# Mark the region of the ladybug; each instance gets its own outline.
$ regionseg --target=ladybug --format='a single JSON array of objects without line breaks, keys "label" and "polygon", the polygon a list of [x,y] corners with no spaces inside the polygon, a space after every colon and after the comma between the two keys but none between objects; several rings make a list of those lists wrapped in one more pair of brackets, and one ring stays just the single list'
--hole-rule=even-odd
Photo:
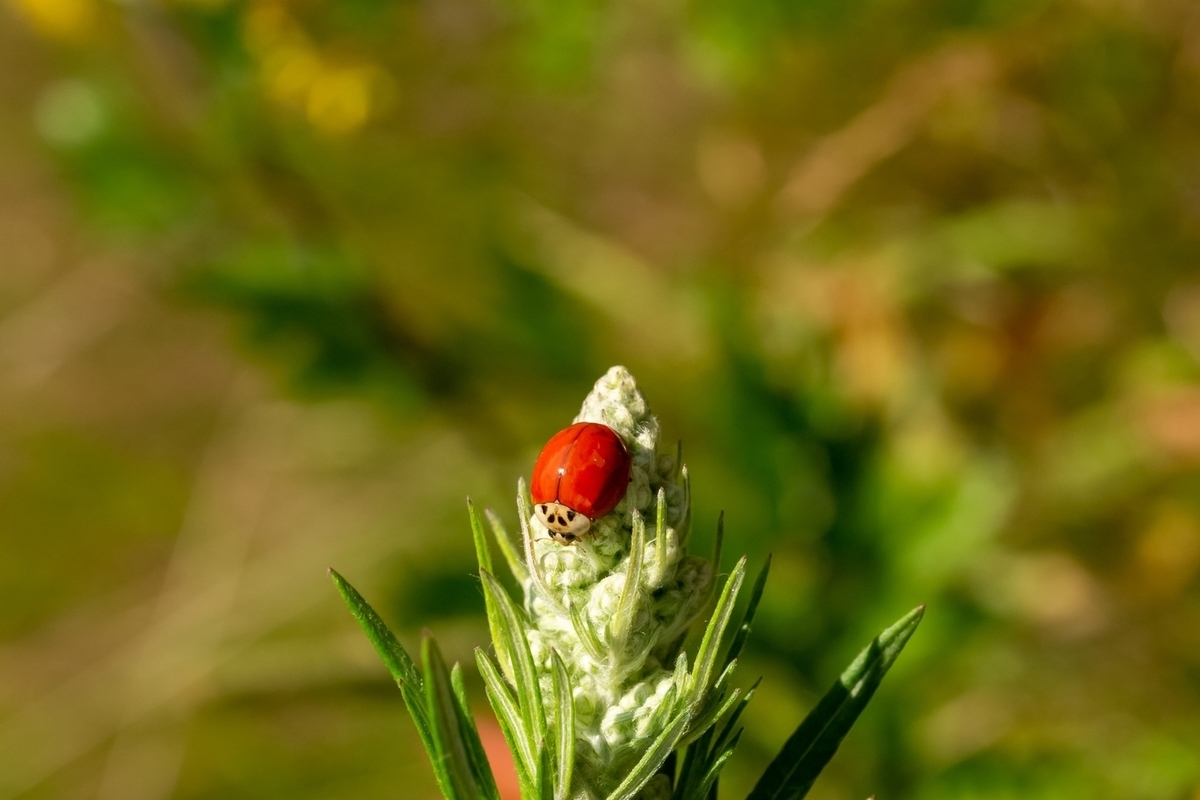
[{"label": "ladybug", "polygon": [[621,436],[604,424],[583,422],[571,425],[550,438],[535,462],[530,488],[536,516],[546,527],[555,540],[565,544],[574,544],[589,530],[592,521],[611,512],[624,496],[630,480],[631,456]]}]

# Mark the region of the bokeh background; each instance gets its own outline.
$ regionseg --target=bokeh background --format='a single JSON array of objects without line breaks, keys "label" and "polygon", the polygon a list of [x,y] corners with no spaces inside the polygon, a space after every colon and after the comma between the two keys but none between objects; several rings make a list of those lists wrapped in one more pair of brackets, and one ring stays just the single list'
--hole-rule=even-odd
[{"label": "bokeh background", "polygon": [[469,494],[515,528],[514,483],[608,365],[631,367],[692,470],[698,550],[711,548],[718,512],[726,511],[726,570],[738,553],[776,560],[742,678],[765,677],[721,790],[736,799],[847,660],[879,629],[921,601],[930,605],[924,625],[812,794],[812,798],[1196,800],[1200,789],[1200,8],[1187,0],[121,0],[6,0],[0,6],[0,798],[131,800],[274,798],[435,798],[433,781],[395,690],[323,574],[334,564],[380,607],[411,646],[428,627],[459,660],[486,639],[463,499]]}]

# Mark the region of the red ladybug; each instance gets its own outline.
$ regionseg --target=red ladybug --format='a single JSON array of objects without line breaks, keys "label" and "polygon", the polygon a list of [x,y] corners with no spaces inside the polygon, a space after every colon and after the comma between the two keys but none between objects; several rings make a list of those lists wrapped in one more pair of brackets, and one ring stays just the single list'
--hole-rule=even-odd
[{"label": "red ladybug", "polygon": [[620,501],[626,492],[630,478],[631,458],[628,449],[619,434],[603,424],[583,422],[574,424],[554,435],[543,448],[534,466],[531,484],[531,493],[537,517],[547,528],[553,538],[562,543],[573,544],[589,530],[592,521],[609,513]]}]

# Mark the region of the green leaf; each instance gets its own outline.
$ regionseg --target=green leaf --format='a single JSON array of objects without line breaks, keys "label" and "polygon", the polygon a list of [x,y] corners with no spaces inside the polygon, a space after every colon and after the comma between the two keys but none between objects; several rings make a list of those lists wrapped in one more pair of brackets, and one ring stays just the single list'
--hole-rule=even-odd
[{"label": "green leaf", "polygon": [[720,750],[724,748],[729,737],[739,719],[752,698],[761,682],[761,678],[758,678],[746,692],[744,697],[739,701],[726,721],[716,739],[715,749]]},{"label": "green leaf", "polygon": [[692,681],[692,700],[694,711],[698,709],[708,690],[711,673],[715,663],[720,641],[731,617],[735,600],[744,578],[746,562],[746,558],[743,556],[726,582],[714,613],[706,629],[696,656],[696,661]]},{"label": "green leaf", "polygon": [[518,583],[522,585],[529,579],[528,569],[520,558],[507,532],[498,516],[490,510],[485,510],[485,514],[491,527],[493,535],[511,571]]},{"label": "green leaf", "polygon": [[[679,772],[674,797],[678,800],[692,800],[700,796],[696,789],[708,767],[707,761],[713,733],[713,729],[709,727],[702,732],[692,743],[688,745]],[[698,726],[692,726],[693,730]]]},{"label": "green leaf", "polygon": [[466,693],[461,666],[456,662],[451,670],[450,676],[458,711],[459,725],[468,748],[468,754],[473,774],[485,800],[499,800],[498,788],[475,724]]},{"label": "green leaf", "polygon": [[467,502],[469,516],[479,568],[493,571],[491,555],[483,528],[482,522],[469,496]]},{"label": "green leaf", "polygon": [[518,490],[517,501],[522,535],[523,549],[531,583],[535,590],[545,601],[561,611],[561,604],[547,583],[534,553],[533,546],[533,536],[529,524],[530,516],[526,485],[522,477],[518,482]]},{"label": "green leaf", "polygon": [[843,739],[918,626],[924,613],[924,606],[920,606],[877,636],[846,670],[795,731],[769,766],[746,800],[798,800],[806,795],[817,777],[832,757]]},{"label": "green leaf", "polygon": [[724,690],[711,692],[708,698],[699,711],[695,714],[693,723],[684,738],[681,744],[686,745],[712,726],[735,706],[741,691],[736,689],[726,697]]},{"label": "green leaf", "polygon": [[[692,518],[691,513],[691,492],[690,475],[686,465],[683,465],[681,460],[680,475],[684,491],[684,496],[683,507],[685,511],[685,515],[679,526],[679,545],[682,546],[686,544],[690,531]],[[681,458],[682,450],[680,445],[679,453]]]},{"label": "green leaf", "polygon": [[[509,654],[515,675],[514,685],[526,731],[537,748],[544,749],[547,737],[546,720],[538,677],[526,634],[526,625],[522,613],[495,578],[487,570],[480,570],[485,593],[492,596],[503,618],[502,633],[504,645]],[[533,777],[540,783],[542,775],[535,773]]]},{"label": "green leaf", "polygon": [[[436,761],[436,749],[427,713],[423,681],[413,661],[378,614],[353,587],[349,582],[333,569],[329,569],[329,573],[339,592],[381,658],[400,689],[402,698],[431,761]],[[444,775],[440,773],[435,762],[435,775],[444,794],[448,793]]]},{"label": "green leaf", "polygon": [[[471,529],[479,567],[481,571],[493,572],[491,556],[481,520],[469,497],[467,502]],[[502,623],[501,614],[492,595],[484,591],[485,606],[492,642],[502,642]],[[501,668],[510,681],[514,681],[515,677],[509,656],[504,650],[498,649],[497,654]]]},{"label": "green leaf", "polygon": [[607,800],[632,800],[647,782],[656,774],[663,763],[673,750],[686,729],[691,717],[690,710],[685,708],[659,734],[641,758],[617,788],[608,796]]},{"label": "green leaf", "polygon": [[331,568],[328,572],[339,592],[396,681],[401,687],[408,683],[422,692],[420,674],[415,664],[382,619],[349,582]]},{"label": "green leaf", "polygon": [[533,774],[536,770],[535,750],[536,746],[526,731],[516,700],[497,668],[481,648],[476,648],[477,663],[484,682],[489,700],[497,716],[497,720],[513,755],[523,798],[534,797]]},{"label": "green leaf", "polygon": [[634,611],[637,601],[641,594],[641,576],[644,558],[645,532],[645,524],[639,512],[635,510],[632,515],[632,532],[625,577],[618,603],[610,622],[610,632],[609,649],[618,653],[623,653],[634,617]]},{"label": "green leaf", "polygon": [[539,777],[537,799],[542,800],[554,800],[553,773],[553,757],[548,747],[540,747],[539,752]]},{"label": "green leaf", "polygon": [[575,737],[575,724],[573,695],[570,677],[562,660],[557,651],[552,651],[553,665],[552,681],[556,711],[555,717],[556,749],[556,786],[554,794],[555,800],[565,800],[571,796],[571,785],[574,759]]},{"label": "green leaf", "polygon": [[448,800],[483,800],[484,795],[476,779],[474,766],[459,718],[459,708],[452,685],[452,681],[438,647],[432,637],[425,637],[422,648],[428,713],[431,721],[436,751],[435,771],[440,764],[448,779],[447,784],[450,791],[446,796]]},{"label": "green leaf", "polygon": [[729,649],[725,658],[725,664],[727,665],[738,657],[751,630],[751,625],[764,590],[771,563],[771,556],[769,554],[752,587],[748,603]]},{"label": "green leaf", "polygon": [[739,728],[736,732],[727,746],[712,760],[707,772],[702,781],[696,794],[696,798],[705,798],[714,789],[721,770],[728,759],[732,754],[740,739],[743,729]]},{"label": "green leaf", "polygon": [[606,657],[608,652],[601,641],[587,616],[585,605],[572,603],[568,600],[567,611],[577,638],[583,645],[591,657],[598,662],[602,662]]},{"label": "green leaf", "polygon": [[665,488],[659,487],[656,497],[655,537],[655,562],[656,578],[655,588],[660,588],[663,577],[667,569],[666,517],[666,505]]}]

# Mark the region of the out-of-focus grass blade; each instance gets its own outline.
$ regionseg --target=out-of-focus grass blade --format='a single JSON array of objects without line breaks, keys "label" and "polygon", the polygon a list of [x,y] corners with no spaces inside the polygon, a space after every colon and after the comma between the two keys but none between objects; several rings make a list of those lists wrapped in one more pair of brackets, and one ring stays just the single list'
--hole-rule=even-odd
[{"label": "out-of-focus grass blade", "polygon": [[920,606],[877,636],[845,671],[787,741],[748,796],[747,800],[798,800],[806,795],[818,775],[827,764],[919,624],[924,612],[924,606]]},{"label": "out-of-focus grass blade", "polygon": [[750,595],[749,600],[741,621],[736,630],[735,635],[725,658],[725,664],[727,665],[738,657],[750,632],[753,619],[762,596],[769,571],[772,557],[768,555],[766,561],[757,576]]},{"label": "out-of-focus grass blade", "polygon": [[451,669],[450,676],[457,707],[459,725],[467,750],[472,772],[485,800],[499,800],[498,788],[475,724],[470,708],[463,679],[461,666],[457,663]]},{"label": "out-of-focus grass blade", "polygon": [[[427,712],[423,680],[415,664],[379,615],[355,589],[352,585],[333,569],[329,569],[329,573],[339,592],[401,690],[401,695],[422,741],[432,761],[436,752]],[[434,766],[440,786],[443,779]],[[442,786],[443,794],[448,787]]]},{"label": "out-of-focus grass blade", "polygon": [[447,800],[484,800],[484,796],[477,782],[468,745],[465,740],[459,718],[458,704],[453,690],[452,681],[438,647],[431,636],[424,639],[422,648],[427,704],[436,751],[435,770],[439,765],[445,772],[450,793],[446,795]]}]

